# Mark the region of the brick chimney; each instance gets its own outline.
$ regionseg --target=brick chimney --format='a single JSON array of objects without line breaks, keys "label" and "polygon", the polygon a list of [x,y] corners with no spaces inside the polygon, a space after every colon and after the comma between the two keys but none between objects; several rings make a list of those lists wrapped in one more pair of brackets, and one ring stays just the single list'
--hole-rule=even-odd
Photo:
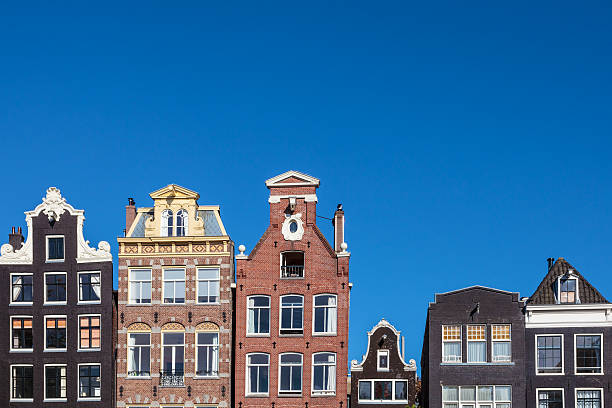
[{"label": "brick chimney", "polygon": [[319,186],[319,180],[306,174],[294,171],[289,171],[267,180],[266,185],[270,192],[269,202],[270,204],[270,224],[276,227],[281,226],[286,217],[292,214],[301,214],[302,221],[307,225],[311,225],[316,224],[316,206],[317,202],[316,191]]},{"label": "brick chimney", "polygon": [[339,253],[345,251],[341,246],[344,241],[344,213],[343,209],[342,204],[338,204],[332,223],[334,226],[334,248],[335,252]]},{"label": "brick chimney", "polygon": [[24,238],[22,234],[22,229],[20,226],[16,231],[15,227],[12,227],[11,233],[9,235],[9,243],[13,248],[16,251],[22,247],[24,240]]},{"label": "brick chimney", "polygon": [[137,211],[136,212],[135,202],[133,198],[128,198],[128,204],[126,207],[126,224],[125,231],[127,236],[127,233],[130,229],[136,217]]}]

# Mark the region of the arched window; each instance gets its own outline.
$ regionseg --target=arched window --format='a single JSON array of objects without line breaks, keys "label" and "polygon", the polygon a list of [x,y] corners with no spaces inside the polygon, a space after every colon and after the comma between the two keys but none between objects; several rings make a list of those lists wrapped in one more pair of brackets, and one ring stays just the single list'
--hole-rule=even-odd
[{"label": "arched window", "polygon": [[312,395],[335,395],[336,385],[336,357],[335,353],[322,352],[313,354],[313,359],[312,392],[311,390]]},{"label": "arched window", "polygon": [[180,323],[168,323],[162,327],[162,371],[160,381],[160,386],[178,386],[182,387],[184,384],[184,368],[185,358],[184,354],[185,342],[185,329]]},{"label": "arched window", "polygon": [[187,234],[188,222],[188,213],[186,210],[182,209],[177,212],[176,217],[176,236],[186,236]]},{"label": "arched window", "polygon": [[171,210],[167,209],[162,212],[161,227],[161,236],[173,236],[173,213]]},{"label": "arched window", "polygon": [[196,359],[196,376],[201,377],[218,377],[219,357],[219,326],[211,322],[205,322],[196,326],[196,342],[197,346]]},{"label": "arched window", "polygon": [[304,301],[302,295],[285,295],[281,297],[280,312],[280,335],[303,335],[303,309]]},{"label": "arched window", "polygon": [[143,376],[148,378],[150,375],[150,365],[151,355],[150,351],[151,347],[151,328],[147,325],[143,323],[134,323],[128,327],[128,376],[133,377]]},{"label": "arched window", "polygon": [[313,305],[314,309],[313,318],[313,334],[336,334],[337,318],[337,296],[333,294],[321,294],[319,295],[315,295]]},{"label": "arched window", "polygon": [[279,355],[279,395],[300,395],[302,391],[302,354],[296,353],[284,353]]},{"label": "arched window", "polygon": [[269,354],[263,353],[251,353],[247,355],[247,370],[246,374],[247,378],[247,395],[254,395],[267,396],[269,393]]}]

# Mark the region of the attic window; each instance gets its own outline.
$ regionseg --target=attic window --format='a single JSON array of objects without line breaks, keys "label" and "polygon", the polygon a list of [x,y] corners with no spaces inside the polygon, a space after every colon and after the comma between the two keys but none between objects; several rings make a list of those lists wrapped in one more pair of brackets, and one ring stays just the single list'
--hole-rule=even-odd
[{"label": "attic window", "polygon": [[304,278],[304,252],[300,251],[289,251],[281,253],[281,278]]},{"label": "attic window", "polygon": [[578,282],[577,278],[573,277],[569,277],[564,275],[559,278],[558,285],[558,302],[562,304],[574,304],[579,303],[578,290]]}]

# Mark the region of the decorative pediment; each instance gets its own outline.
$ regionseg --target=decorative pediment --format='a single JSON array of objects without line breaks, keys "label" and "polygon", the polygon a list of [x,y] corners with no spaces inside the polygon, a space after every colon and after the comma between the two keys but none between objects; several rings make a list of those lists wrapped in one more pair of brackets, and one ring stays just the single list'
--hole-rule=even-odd
[{"label": "decorative pediment", "polygon": [[150,197],[154,200],[161,199],[191,199],[198,200],[200,196],[197,192],[188,189],[175,184],[171,184],[167,186],[155,191],[150,193]]},{"label": "decorative pediment", "polygon": [[291,170],[284,173],[274,177],[266,180],[266,185],[268,188],[275,187],[306,186],[310,186],[319,187],[320,180],[306,174],[297,171]]}]

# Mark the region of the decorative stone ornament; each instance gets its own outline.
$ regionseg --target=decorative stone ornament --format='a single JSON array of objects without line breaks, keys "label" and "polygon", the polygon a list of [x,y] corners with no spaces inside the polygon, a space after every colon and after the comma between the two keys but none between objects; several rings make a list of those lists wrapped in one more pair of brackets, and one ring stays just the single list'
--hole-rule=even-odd
[{"label": "decorative stone ornament", "polygon": [[66,200],[62,197],[59,189],[55,187],[50,187],[47,191],[46,197],[42,199],[45,207],[43,210],[43,213],[48,216],[49,222],[55,221],[59,221],[61,214],[65,213],[66,207]]},{"label": "decorative stone ornament", "polygon": [[303,214],[299,213],[298,214],[286,215],[286,219],[283,223],[281,231],[285,240],[290,241],[298,241],[302,239],[304,232],[303,222],[301,218]]}]

